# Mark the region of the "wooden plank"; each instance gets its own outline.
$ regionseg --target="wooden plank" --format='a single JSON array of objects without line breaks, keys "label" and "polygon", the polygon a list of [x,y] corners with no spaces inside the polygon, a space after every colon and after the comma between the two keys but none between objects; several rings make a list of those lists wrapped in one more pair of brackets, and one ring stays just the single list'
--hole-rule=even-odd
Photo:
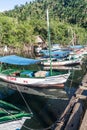
[{"label": "wooden plank", "polygon": [[86,111],[83,119],[79,130],[87,130],[87,109]]},{"label": "wooden plank", "polygon": [[81,86],[79,87],[83,90],[87,90],[87,87],[83,86]]},{"label": "wooden plank", "polygon": [[81,95],[82,94],[77,94],[76,97],[80,99],[85,100],[87,99],[87,96]]},{"label": "wooden plank", "polygon": [[[66,130],[78,130],[75,128],[74,127],[78,127],[75,125],[73,126],[73,129],[69,128],[70,122],[71,124],[72,122],[69,121],[71,120],[72,121],[73,120],[73,124],[74,124],[74,120],[79,119],[80,119],[80,115],[79,117],[80,114],[77,114],[79,110],[80,113],[82,113],[82,108],[81,104],[77,104],[80,98],[83,99],[87,99],[87,97],[83,95],[81,95],[84,90],[87,90],[86,85],[87,87],[87,74],[86,74],[83,79],[82,82],[82,86],[79,86],[79,87],[74,95],[74,97],[73,95],[68,105],[65,110],[61,116],[59,120],[58,119],[54,127],[54,130],[64,130],[66,124],[68,121],[67,127],[66,125]],[[74,112],[73,114],[70,113],[72,110],[73,108]],[[87,129],[87,125],[86,128],[85,130]],[[67,129],[68,126],[69,129]],[[80,129],[83,130],[85,129]],[[71,114],[71,116],[69,115]],[[75,105],[76,104],[78,105]]]},{"label": "wooden plank", "polygon": [[73,95],[68,105],[63,113],[60,118],[56,123],[54,127],[55,127],[54,130],[62,130],[64,126],[67,122],[68,121],[72,110],[74,106],[79,100],[78,96],[77,98],[76,95],[77,94],[82,94],[83,90],[80,88],[78,88],[74,96]]},{"label": "wooden plank", "polygon": [[83,112],[82,106],[81,103],[76,103],[74,107],[70,117],[66,126],[64,130],[78,130],[78,126],[80,125],[81,116]]},{"label": "wooden plank", "polygon": [[87,72],[83,78],[82,82],[82,86],[83,86],[87,87]]}]

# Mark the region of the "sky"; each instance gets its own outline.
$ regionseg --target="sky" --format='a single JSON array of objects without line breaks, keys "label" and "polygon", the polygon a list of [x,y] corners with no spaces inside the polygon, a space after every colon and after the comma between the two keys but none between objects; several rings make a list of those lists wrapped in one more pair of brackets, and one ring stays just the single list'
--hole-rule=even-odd
[{"label": "sky", "polygon": [[30,1],[34,1],[32,0],[0,0],[0,12],[2,12],[8,10],[14,9],[15,5],[19,5],[17,6],[24,5],[27,1],[29,4]]}]

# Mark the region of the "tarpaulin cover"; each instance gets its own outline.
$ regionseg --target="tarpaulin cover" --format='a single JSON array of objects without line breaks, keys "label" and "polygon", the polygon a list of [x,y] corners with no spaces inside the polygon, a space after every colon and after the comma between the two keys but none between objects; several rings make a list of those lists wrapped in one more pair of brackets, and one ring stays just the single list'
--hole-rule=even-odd
[{"label": "tarpaulin cover", "polygon": [[17,65],[27,65],[34,64],[39,62],[39,60],[31,59],[18,56],[14,55],[8,55],[10,56],[6,56],[0,57],[0,61],[1,63],[5,63]]},{"label": "tarpaulin cover", "polygon": [[85,46],[79,45],[73,45],[75,46],[70,46],[70,48],[75,49],[80,49],[84,47]]}]

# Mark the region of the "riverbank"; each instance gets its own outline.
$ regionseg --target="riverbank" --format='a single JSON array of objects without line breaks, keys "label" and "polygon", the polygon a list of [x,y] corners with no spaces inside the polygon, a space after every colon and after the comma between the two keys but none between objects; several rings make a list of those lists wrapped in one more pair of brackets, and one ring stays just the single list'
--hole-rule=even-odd
[{"label": "riverbank", "polygon": [[31,57],[35,57],[34,50],[34,46],[28,45],[18,46],[14,47],[16,46],[8,46],[4,45],[6,46],[2,45],[4,46],[0,46],[0,56],[8,55],[12,55],[16,54],[17,55],[21,55]]}]

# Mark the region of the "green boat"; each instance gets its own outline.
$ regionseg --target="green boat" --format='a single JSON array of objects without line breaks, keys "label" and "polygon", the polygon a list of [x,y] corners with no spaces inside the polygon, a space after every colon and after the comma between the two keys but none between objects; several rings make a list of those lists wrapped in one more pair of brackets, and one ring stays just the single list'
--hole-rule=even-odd
[{"label": "green boat", "polygon": [[0,123],[5,123],[6,122],[18,120],[23,118],[24,117],[31,118],[33,116],[32,112],[28,113],[13,105],[4,101],[0,100]]}]

